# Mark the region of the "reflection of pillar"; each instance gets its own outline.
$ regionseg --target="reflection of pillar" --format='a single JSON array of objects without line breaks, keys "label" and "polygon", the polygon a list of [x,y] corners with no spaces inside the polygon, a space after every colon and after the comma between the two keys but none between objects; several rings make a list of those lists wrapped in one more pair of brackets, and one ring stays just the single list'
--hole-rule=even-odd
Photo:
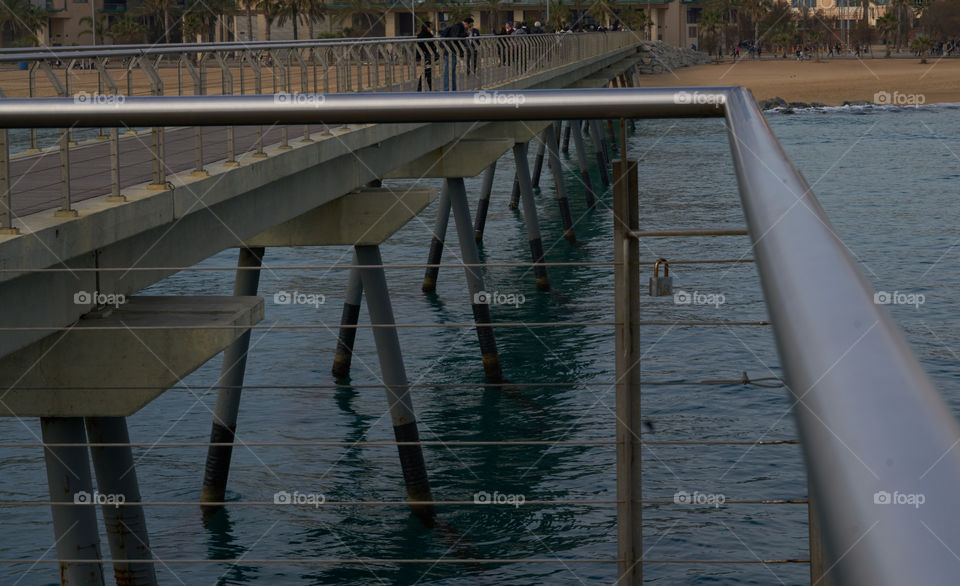
[{"label": "reflection of pillar", "polygon": [[[72,505],[76,502],[92,502],[93,491],[87,448],[82,446],[70,447],[48,447],[44,453],[55,537],[57,556],[60,560],[75,560],[60,562],[60,573],[63,584],[104,584],[100,553],[100,549],[96,510],[93,505]],[[87,444],[84,422],[81,417],[45,417],[41,419],[42,439],[45,444]],[[63,505],[57,503],[71,503]]]}]

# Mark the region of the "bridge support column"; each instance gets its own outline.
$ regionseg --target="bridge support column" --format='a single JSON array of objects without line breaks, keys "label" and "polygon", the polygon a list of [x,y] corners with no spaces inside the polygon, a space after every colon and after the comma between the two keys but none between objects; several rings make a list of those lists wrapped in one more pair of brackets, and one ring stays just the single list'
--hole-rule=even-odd
[{"label": "bridge support column", "polygon": [[589,167],[589,164],[584,144],[583,138],[580,131],[581,125],[581,121],[577,120],[571,122],[569,127],[573,128],[573,135],[578,162],[582,181],[584,186],[586,202],[589,207],[593,208],[596,204]]},{"label": "bridge support column", "polygon": [[549,163],[555,184],[557,198],[560,211],[563,228],[564,236],[570,244],[574,244],[576,240],[575,234],[573,229],[572,218],[567,197],[565,184],[563,179],[562,168],[557,148],[554,126],[551,125],[546,128],[546,143],[548,151]]},{"label": "bridge support column", "polygon": [[496,167],[496,161],[494,161],[485,172],[481,189],[481,195],[478,204],[477,212],[474,224],[474,236],[477,243],[482,243],[485,225],[490,199]]},{"label": "bridge support column", "polygon": [[519,206],[520,191],[519,180],[517,175],[515,174],[511,195],[510,201],[508,207],[511,210],[517,210]]},{"label": "bridge support column", "polygon": [[538,146],[535,159],[533,173],[531,182],[533,187],[535,188],[539,187],[540,179],[544,160],[545,148],[545,142],[543,133],[541,133],[538,138]]},{"label": "bridge support column", "polygon": [[569,147],[571,136],[572,129],[573,125],[579,123],[576,121],[568,121],[567,125],[563,128],[562,137],[562,153],[569,153]]},{"label": "bridge support column", "polygon": [[[210,443],[229,444],[220,446],[209,446],[207,456],[201,493],[201,501],[215,503],[224,501],[235,434],[251,330],[246,330],[224,350],[217,399],[210,437]],[[234,290],[234,296],[253,296],[257,295],[260,273],[264,251],[262,247],[252,248],[240,247],[239,257]],[[216,507],[204,509],[205,513],[215,512]]]},{"label": "bridge support column", "polygon": [[607,157],[604,150],[604,145],[602,135],[598,121],[592,120],[587,122],[591,138],[596,155],[597,164],[600,171],[600,175],[601,181],[604,187],[608,187],[610,184],[607,167]]},{"label": "bridge support column", "polygon": [[[517,165],[518,176],[522,194],[523,212],[533,263],[543,263],[545,255],[540,232],[536,207],[527,158],[528,145],[524,143],[518,143],[513,147]],[[538,289],[549,292],[550,286],[546,266],[533,266]]]},{"label": "bridge support column", "polygon": [[[372,328],[381,368],[381,373],[397,442],[419,442],[419,435],[408,381],[405,371],[397,329],[393,327]],[[395,322],[385,276],[379,245],[355,246],[354,265],[374,265],[370,268],[358,269],[365,289],[367,306],[372,324],[395,326]],[[433,501],[421,445],[398,445],[401,465],[412,513],[430,528],[434,524],[435,510],[433,504],[417,505],[416,501]]]},{"label": "bridge support column", "polygon": [[[480,266],[466,266],[465,271],[479,342],[486,379],[488,383],[499,384],[504,381],[493,329],[489,324],[491,323],[490,308],[489,303],[479,303],[478,293],[485,292],[485,286]],[[480,260],[476,244],[470,232],[471,225],[464,181],[462,178],[449,178],[445,182],[458,233],[463,263],[469,265],[480,265]]]},{"label": "bridge support column", "polygon": [[616,154],[618,153],[618,144],[613,120],[606,120],[607,138],[607,143],[609,147],[609,152]]},{"label": "bridge support column", "polygon": [[337,345],[332,369],[332,373],[336,380],[348,378],[350,372],[354,343],[357,331],[355,327],[358,322],[363,290],[362,280],[358,268],[350,269],[341,320],[341,328],[339,332]]},{"label": "bridge support column", "polygon": [[[445,181],[439,199],[436,219],[427,260],[427,265],[439,265],[441,258],[451,209],[451,205],[446,182]],[[422,289],[426,293],[435,292],[439,270],[438,266],[426,268]]]},{"label": "bridge support column", "polygon": [[[89,503],[94,495],[86,446],[73,447],[47,447],[44,453],[56,543],[57,556],[61,560],[90,560],[81,562],[60,561],[60,576],[63,584],[104,586],[96,512],[94,506],[71,505],[86,498]],[[41,422],[43,443],[70,443],[83,444],[87,442],[83,419],[79,417],[42,417]],[[59,505],[55,503],[72,503],[69,505]]]},{"label": "bridge support column", "polygon": [[[108,502],[101,507],[112,559],[116,583],[134,586],[153,586],[157,584],[156,569],[154,563],[135,563],[140,560],[149,561],[153,559],[143,507],[139,505],[117,506]],[[102,495],[122,496],[125,502],[142,502],[132,451],[129,445],[130,440],[125,417],[87,417],[85,421],[90,443],[111,443],[122,444],[116,447],[91,446],[90,451],[97,482],[98,492]],[[134,560],[134,563],[124,563],[123,560]]]}]

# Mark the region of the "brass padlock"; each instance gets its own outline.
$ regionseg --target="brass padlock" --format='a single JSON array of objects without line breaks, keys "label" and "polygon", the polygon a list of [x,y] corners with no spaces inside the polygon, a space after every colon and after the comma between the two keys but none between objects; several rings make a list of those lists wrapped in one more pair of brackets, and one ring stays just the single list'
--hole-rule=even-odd
[{"label": "brass padlock", "polygon": [[[668,260],[661,258],[655,262],[654,269],[654,275],[650,278],[649,285],[649,290],[650,296],[667,296],[672,294],[672,279],[669,275],[669,271]],[[659,276],[659,267],[662,262],[665,271],[663,277]]]}]

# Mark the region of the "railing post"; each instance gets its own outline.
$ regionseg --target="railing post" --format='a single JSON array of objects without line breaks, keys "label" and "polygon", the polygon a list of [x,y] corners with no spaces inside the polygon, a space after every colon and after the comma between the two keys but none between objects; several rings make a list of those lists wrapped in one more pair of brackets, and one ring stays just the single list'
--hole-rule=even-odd
[{"label": "railing post", "polygon": [[640,359],[641,353],[639,323],[640,304],[639,241],[630,234],[639,228],[637,160],[619,160],[614,162],[614,235],[616,354],[616,431],[618,584],[632,585],[642,583],[642,551],[641,418]]},{"label": "railing post", "polygon": [[111,195],[107,196],[106,201],[114,203],[121,203],[126,201],[126,197],[121,194],[120,186],[119,143],[119,131],[116,127],[110,128],[110,155],[111,177]]},{"label": "railing post", "polygon": [[828,573],[829,567],[826,561],[826,554],[819,516],[813,492],[813,487],[808,481],[808,515],[809,537],[810,577],[810,585],[823,586],[832,586],[833,582]]},{"label": "railing post", "polygon": [[78,212],[71,207],[70,172],[69,149],[69,138],[70,134],[69,129],[63,129],[59,142],[60,154],[60,163],[62,194],[62,199],[61,208],[55,212],[55,217],[74,217],[78,216]]},{"label": "railing post", "polygon": [[0,129],[0,190],[2,190],[2,209],[0,209],[0,235],[14,235],[19,234],[19,230],[12,225],[13,214],[10,181],[9,154],[8,129]]}]

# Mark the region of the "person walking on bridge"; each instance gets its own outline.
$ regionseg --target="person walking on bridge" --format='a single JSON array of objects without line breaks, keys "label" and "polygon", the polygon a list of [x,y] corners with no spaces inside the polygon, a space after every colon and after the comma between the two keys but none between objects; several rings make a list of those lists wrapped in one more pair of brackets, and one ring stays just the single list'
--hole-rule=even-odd
[{"label": "person walking on bridge", "polygon": [[[457,57],[464,57],[464,48],[465,43],[462,41],[450,41],[444,48],[444,63],[445,67],[444,78],[444,91],[456,91],[456,71]],[[467,16],[463,20],[448,27],[442,31],[440,36],[444,38],[459,39],[466,39],[469,35],[474,22],[473,17]]]},{"label": "person walking on bridge", "polygon": [[[422,40],[418,43],[423,63],[423,73],[418,82],[418,86],[417,91],[423,91],[423,82],[426,81],[427,91],[433,91],[432,80],[432,62],[437,58],[435,43],[430,41]],[[430,21],[424,21],[417,36],[418,39],[433,39],[432,24]]]}]

